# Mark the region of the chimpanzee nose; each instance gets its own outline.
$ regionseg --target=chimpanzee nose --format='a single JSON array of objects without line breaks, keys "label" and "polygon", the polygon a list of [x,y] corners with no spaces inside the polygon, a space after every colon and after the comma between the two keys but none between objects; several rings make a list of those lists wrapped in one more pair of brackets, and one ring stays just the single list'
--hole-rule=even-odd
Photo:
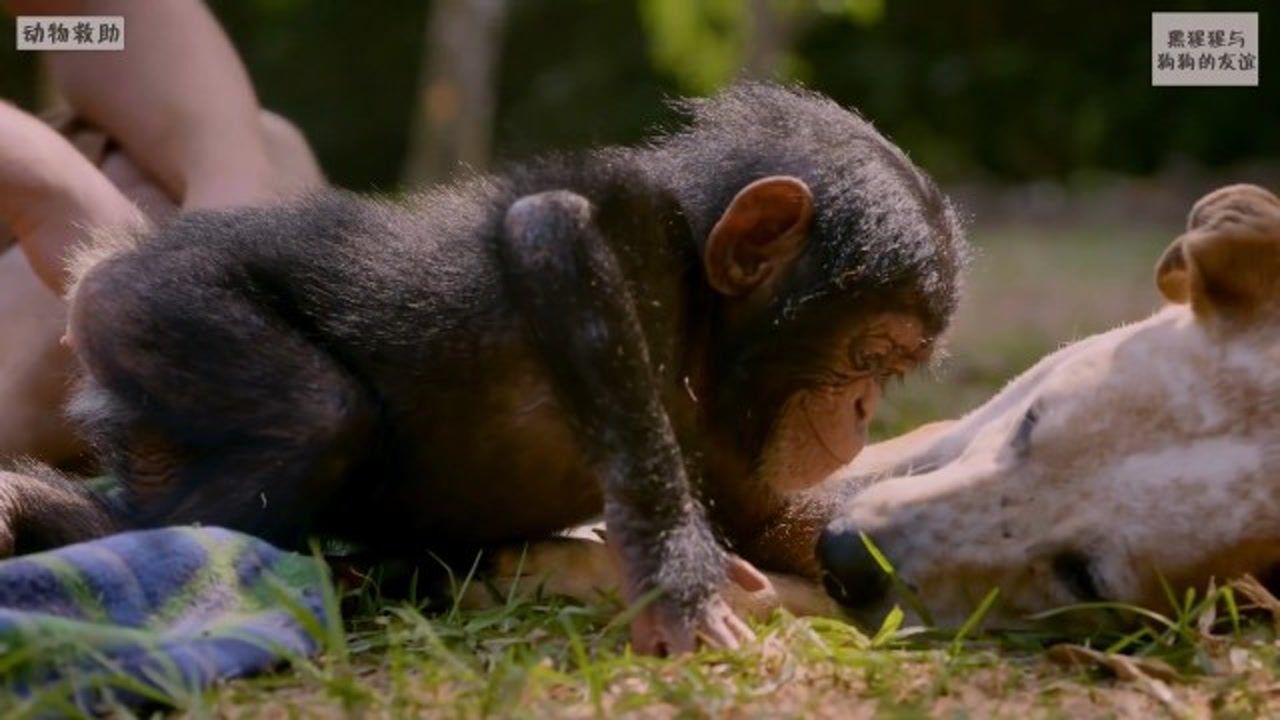
[{"label": "chimpanzee nose", "polygon": [[840,526],[828,526],[820,536],[817,546],[817,558],[821,568],[823,585],[830,596],[842,605],[854,609],[871,607],[884,599],[890,590],[891,582],[889,575],[882,569],[866,545],[857,529]]}]

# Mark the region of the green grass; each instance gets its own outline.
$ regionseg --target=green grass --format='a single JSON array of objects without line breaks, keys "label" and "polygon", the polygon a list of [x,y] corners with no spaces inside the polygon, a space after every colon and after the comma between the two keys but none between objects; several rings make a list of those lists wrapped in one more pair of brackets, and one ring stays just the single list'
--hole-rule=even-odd
[{"label": "green grass", "polygon": [[[1169,601],[1174,611],[1163,614],[1120,606],[1066,608],[1057,612],[1103,612],[1137,618],[1139,622],[1089,637],[1062,638],[1045,633],[983,633],[980,610],[955,633],[902,626],[902,613],[892,613],[881,628],[859,628],[834,619],[797,619],[781,612],[755,627],[760,641],[737,653],[706,651],[672,661],[630,655],[616,602],[584,606],[546,597],[508,597],[500,608],[468,612],[452,607],[424,610],[411,604],[383,602],[372,587],[356,592],[345,604],[359,608],[340,626],[328,627],[329,651],[279,674],[227,684],[204,696],[181,697],[185,712],[196,717],[586,717],[622,715],[670,717],[1175,717],[1280,715],[1279,601],[1252,585],[1219,588]],[[955,416],[989,396],[1008,379],[1063,342],[1145,315],[1158,304],[1149,269],[1172,233],[1072,230],[1051,232],[1009,230],[975,233],[978,246],[967,299],[956,321],[949,360],[890,394],[877,433],[885,437],[930,420]]]},{"label": "green grass", "polygon": [[[1234,587],[1186,598],[1169,616],[1117,605],[1108,610],[1142,616],[1139,630],[1073,639],[1080,645],[1064,646],[1060,637],[1034,633],[979,634],[980,611],[955,634],[897,625],[898,614],[872,635],[834,619],[797,619],[781,612],[756,627],[760,641],[737,653],[710,651],[672,660],[635,657],[629,653],[618,605],[581,606],[553,598],[517,597],[490,611],[425,613],[407,604],[372,605],[349,621],[341,646],[291,672],[227,686],[187,708],[193,716],[535,717],[640,715],[842,717],[877,713],[888,717],[1058,715],[1196,715],[1213,710],[1250,718],[1273,707],[1276,633],[1263,619],[1240,618],[1238,607],[1254,608]],[[1100,653],[1125,652],[1116,660]]]}]

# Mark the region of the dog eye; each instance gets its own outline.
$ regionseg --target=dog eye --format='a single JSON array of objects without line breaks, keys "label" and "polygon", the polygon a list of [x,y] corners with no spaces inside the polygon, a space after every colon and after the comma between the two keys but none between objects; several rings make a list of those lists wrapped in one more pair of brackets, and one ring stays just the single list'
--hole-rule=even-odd
[{"label": "dog eye", "polygon": [[1055,577],[1065,586],[1072,596],[1083,602],[1094,602],[1102,600],[1103,596],[1099,588],[1093,565],[1088,556],[1076,550],[1067,550],[1059,553],[1052,558],[1051,565]]},{"label": "dog eye", "polygon": [[1026,411],[1016,430],[1012,440],[1012,445],[1016,452],[1020,454],[1025,454],[1029,448],[1030,441],[1032,433],[1040,417],[1040,412],[1036,404],[1033,403]]}]

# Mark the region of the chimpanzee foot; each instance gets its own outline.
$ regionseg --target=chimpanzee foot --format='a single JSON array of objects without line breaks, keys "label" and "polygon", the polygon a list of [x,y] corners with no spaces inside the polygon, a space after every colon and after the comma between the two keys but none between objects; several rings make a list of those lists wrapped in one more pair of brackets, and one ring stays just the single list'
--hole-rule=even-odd
[{"label": "chimpanzee foot", "polygon": [[24,552],[39,551],[99,537],[119,531],[120,527],[103,502],[81,482],[63,477],[52,469],[32,466],[30,471],[40,476],[0,471],[0,559]]},{"label": "chimpanzee foot", "polygon": [[20,509],[21,483],[27,479],[22,476],[5,472],[0,472],[0,558],[7,558],[13,556],[16,545],[16,530]]}]

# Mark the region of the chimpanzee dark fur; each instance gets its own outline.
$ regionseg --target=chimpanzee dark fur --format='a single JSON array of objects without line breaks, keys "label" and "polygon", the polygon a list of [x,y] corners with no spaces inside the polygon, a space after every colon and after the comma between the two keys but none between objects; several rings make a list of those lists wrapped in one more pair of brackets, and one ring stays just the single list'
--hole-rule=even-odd
[{"label": "chimpanzee dark fur", "polygon": [[[75,288],[70,334],[87,376],[74,409],[129,492],[123,527],[196,522],[234,527],[286,545],[315,532],[402,551],[538,538],[604,513],[623,554],[647,588],[660,588],[684,607],[697,607],[723,579],[721,540],[738,546],[785,502],[749,477],[721,477],[703,464],[708,426],[726,431],[750,466],[787,394],[807,383],[822,383],[837,320],[894,310],[917,316],[931,336],[942,332],[954,308],[965,245],[954,211],[928,178],[862,119],[819,95],[767,85],[739,85],[711,99],[685,102],[692,124],[638,149],[613,148],[545,161],[435,189],[396,203],[331,190],[283,207],[188,213],[93,267]],[[802,256],[766,308],[731,333],[721,319],[721,298],[706,285],[701,262],[707,235],[737,191],[760,177],[794,175],[812,188],[816,215]]]}]

